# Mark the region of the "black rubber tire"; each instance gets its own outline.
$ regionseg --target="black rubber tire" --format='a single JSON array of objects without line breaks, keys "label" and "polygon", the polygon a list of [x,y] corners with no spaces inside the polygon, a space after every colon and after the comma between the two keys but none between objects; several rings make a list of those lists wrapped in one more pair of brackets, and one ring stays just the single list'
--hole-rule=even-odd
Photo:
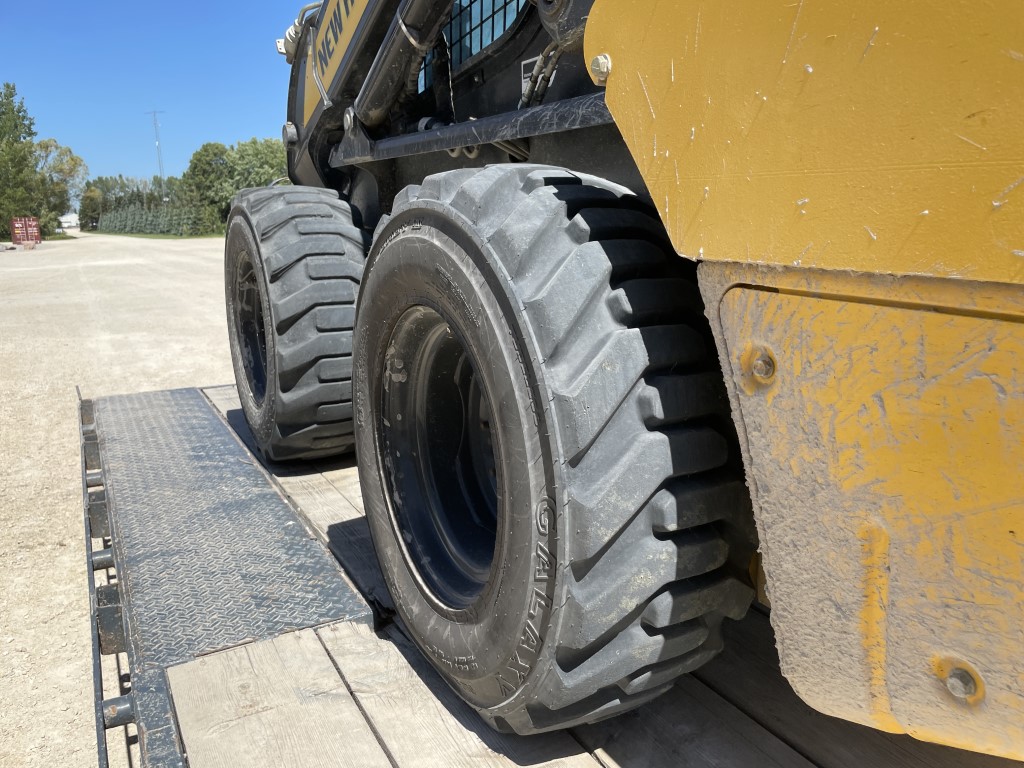
[{"label": "black rubber tire", "polygon": [[[354,343],[357,453],[364,501],[376,551],[398,612],[418,645],[450,684],[497,729],[527,734],[603,719],[649,701],[720,651],[722,617],[742,618],[753,597],[748,568],[756,544],[751,509],[723,380],[691,265],[672,253],[658,216],[624,187],[549,166],[510,165],[439,173],[398,194],[391,216],[378,226],[360,294]],[[437,597],[410,528],[418,496],[406,493],[410,463],[400,465],[394,449],[399,436],[381,412],[413,384],[408,361],[396,360],[396,330],[418,305],[439,313],[463,345],[492,401],[500,508],[488,581],[472,600],[458,606]]]},{"label": "black rubber tire", "polygon": [[[290,186],[242,190],[234,199],[228,221],[225,248],[225,287],[229,340],[237,388],[244,413],[259,450],[270,460],[306,459],[340,454],[353,449],[351,350],[356,300],[369,239],[367,233],[354,224],[351,208],[331,189]],[[249,311],[258,299],[259,311]]]}]

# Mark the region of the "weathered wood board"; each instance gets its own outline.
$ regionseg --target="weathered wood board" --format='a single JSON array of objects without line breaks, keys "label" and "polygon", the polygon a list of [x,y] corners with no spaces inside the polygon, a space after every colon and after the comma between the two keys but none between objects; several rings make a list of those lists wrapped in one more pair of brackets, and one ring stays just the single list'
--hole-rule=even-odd
[{"label": "weathered wood board", "polygon": [[167,670],[184,746],[191,768],[278,768],[282,766],[357,768],[388,768],[391,763],[336,670],[334,664],[312,628],[222,651]]},{"label": "weathered wood board", "polygon": [[366,627],[350,623],[337,623],[320,629],[320,636],[369,721],[384,742],[396,763],[404,768],[427,768],[434,766],[497,768],[513,765],[547,766],[553,768],[599,768],[600,764],[568,733],[563,732],[527,737],[495,733],[472,710],[453,693],[406,638],[392,624],[379,636]]}]

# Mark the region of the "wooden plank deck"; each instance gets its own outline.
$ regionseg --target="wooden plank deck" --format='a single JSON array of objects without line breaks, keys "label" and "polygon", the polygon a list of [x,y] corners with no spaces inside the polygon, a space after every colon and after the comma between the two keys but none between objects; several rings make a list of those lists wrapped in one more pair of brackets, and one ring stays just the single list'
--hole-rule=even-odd
[{"label": "wooden plank deck", "polygon": [[191,767],[233,768],[243,766],[272,768],[289,765],[327,768],[331,766],[389,768],[391,762],[336,669],[315,631],[309,629],[235,647],[168,669],[168,675],[185,749]]},{"label": "wooden plank deck", "polygon": [[[227,765],[390,765],[399,768],[426,766],[512,766],[726,768],[741,766],[796,768],[1011,768],[1020,764],[886,734],[817,713],[797,698],[781,675],[768,617],[754,610],[742,622],[726,622],[726,652],[643,709],[598,724],[557,733],[525,738],[494,733],[451,691],[394,622],[377,632],[352,624],[334,624],[228,650],[188,663],[168,673],[191,768]],[[363,594],[387,614],[392,607],[370,541],[353,460],[267,468],[313,532],[333,552]],[[248,436],[233,387],[215,387],[204,392],[244,441]]]},{"label": "wooden plank deck", "polygon": [[369,721],[386,744],[396,764],[405,768],[430,768],[434,766],[498,768],[509,764],[566,768],[599,768],[599,764],[567,733],[551,733],[532,738],[495,733],[444,683],[410,642],[392,624],[378,636],[367,628],[348,622],[334,624],[319,632],[322,640],[334,659]]}]

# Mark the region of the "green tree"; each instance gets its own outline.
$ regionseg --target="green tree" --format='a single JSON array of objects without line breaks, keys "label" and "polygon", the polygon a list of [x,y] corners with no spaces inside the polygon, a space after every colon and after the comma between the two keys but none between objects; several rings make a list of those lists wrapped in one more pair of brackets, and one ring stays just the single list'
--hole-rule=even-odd
[{"label": "green tree", "polygon": [[233,190],[231,163],[229,159],[230,148],[219,142],[209,142],[202,145],[192,156],[188,167],[182,177],[182,187],[188,202],[201,208],[210,208],[223,222],[226,218]]},{"label": "green tree", "polygon": [[276,180],[287,176],[287,158],[283,142],[278,139],[259,139],[253,138],[247,141],[238,142],[229,153],[228,159],[231,170],[232,194],[240,189],[265,186]]},{"label": "green tree", "polygon": [[36,214],[39,218],[41,227],[45,233],[51,233],[57,226],[59,217],[71,209],[72,200],[81,197],[88,172],[85,162],[67,147],[60,145],[55,139],[43,139],[36,144]]},{"label": "green tree", "polygon": [[0,95],[0,237],[9,237],[10,219],[19,216],[36,216],[43,234],[51,234],[58,225],[58,218],[69,211],[72,203],[82,192],[88,171],[83,160],[54,139],[35,140],[36,134],[33,121],[12,83],[4,83]]},{"label": "green tree", "polygon": [[10,219],[16,216],[34,215],[34,206],[37,190],[34,122],[28,113],[23,100],[18,98],[14,84],[5,82],[0,93],[0,238],[10,238]]},{"label": "green tree", "polygon": [[182,180],[174,176],[163,178],[163,195],[165,200],[170,204],[176,204],[182,202],[183,196]]},{"label": "green tree", "polygon": [[96,228],[104,211],[104,195],[102,189],[90,180],[82,194],[79,206],[79,214],[80,226],[82,230],[88,230]]},{"label": "green tree", "polygon": [[95,227],[104,231],[195,235],[222,232],[232,198],[239,189],[263,186],[287,174],[287,162],[284,147],[280,140],[254,138],[229,147],[215,141],[204,144],[192,155],[188,168],[182,177],[139,179],[123,177],[98,177],[87,182],[82,195],[79,214],[83,228]]},{"label": "green tree", "polygon": [[181,203],[196,207],[203,231],[215,231],[226,221],[232,198],[237,191],[244,188],[265,186],[271,182],[287,175],[287,160],[283,143],[277,139],[259,139],[253,138],[230,147],[214,142],[204,144],[192,156],[188,168],[182,177],[178,192]]}]

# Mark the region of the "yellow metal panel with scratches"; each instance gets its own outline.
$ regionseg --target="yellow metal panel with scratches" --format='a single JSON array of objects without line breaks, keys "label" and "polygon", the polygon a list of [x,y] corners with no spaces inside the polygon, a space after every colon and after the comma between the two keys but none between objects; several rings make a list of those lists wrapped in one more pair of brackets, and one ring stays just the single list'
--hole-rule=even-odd
[{"label": "yellow metal panel with scratches", "polygon": [[822,0],[748,0],[744,2],[653,0],[596,0],[586,29],[586,56],[608,53],[612,62],[606,100],[657,204],[678,252],[693,258],[1024,283],[1024,4],[1016,0],[952,0],[948,2],[872,0],[848,4]]},{"label": "yellow metal panel with scratches", "polygon": [[[1024,294],[1014,286],[971,286],[968,301],[954,281],[919,278],[893,278],[732,265],[703,265],[702,287],[723,354],[757,516],[763,562],[784,673],[803,698],[821,711],[891,731],[903,731],[924,739],[1024,760],[1024,484]],[[954,669],[966,670],[978,690],[958,699],[946,685]],[[770,377],[754,375],[751,361],[761,355],[773,361]]]}]

